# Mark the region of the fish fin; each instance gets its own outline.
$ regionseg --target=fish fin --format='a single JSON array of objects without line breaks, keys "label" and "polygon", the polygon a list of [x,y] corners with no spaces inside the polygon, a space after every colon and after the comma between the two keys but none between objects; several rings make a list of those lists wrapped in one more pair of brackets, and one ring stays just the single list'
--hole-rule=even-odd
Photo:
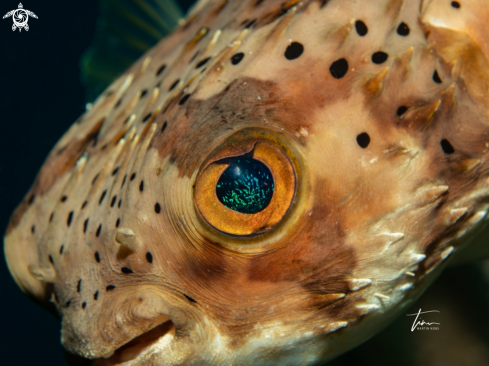
[{"label": "fish fin", "polygon": [[84,53],[80,62],[82,84],[85,86],[88,101],[95,99],[113,80],[128,68],[143,54],[174,29],[183,16],[182,12],[174,0],[100,0],[100,15],[92,44]]}]

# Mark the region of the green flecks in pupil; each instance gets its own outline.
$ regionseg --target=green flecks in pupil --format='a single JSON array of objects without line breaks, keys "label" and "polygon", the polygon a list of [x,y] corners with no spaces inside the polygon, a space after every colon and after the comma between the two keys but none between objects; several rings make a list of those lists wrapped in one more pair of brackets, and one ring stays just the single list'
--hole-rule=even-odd
[{"label": "green flecks in pupil", "polygon": [[251,214],[259,212],[266,208],[272,199],[274,188],[274,182],[272,174],[266,165],[257,160],[249,158],[239,158],[232,163],[222,174],[216,186],[216,192],[219,199],[227,208],[243,213]]}]

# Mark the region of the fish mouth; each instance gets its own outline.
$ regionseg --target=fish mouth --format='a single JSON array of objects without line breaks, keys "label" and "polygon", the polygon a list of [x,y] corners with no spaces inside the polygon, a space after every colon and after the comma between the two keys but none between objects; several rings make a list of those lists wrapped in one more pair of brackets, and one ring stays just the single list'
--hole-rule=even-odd
[{"label": "fish mouth", "polygon": [[109,354],[96,360],[95,365],[99,366],[110,366],[125,365],[123,366],[139,365],[141,360],[145,355],[154,353],[169,345],[174,338],[176,330],[175,324],[171,321],[169,317],[165,316],[163,322],[129,341]]}]

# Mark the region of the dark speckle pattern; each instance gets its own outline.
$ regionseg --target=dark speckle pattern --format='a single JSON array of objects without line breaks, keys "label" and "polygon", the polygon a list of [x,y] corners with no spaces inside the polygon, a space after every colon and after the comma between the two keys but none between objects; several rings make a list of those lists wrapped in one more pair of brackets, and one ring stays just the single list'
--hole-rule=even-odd
[{"label": "dark speckle pattern", "polygon": [[440,143],[443,151],[444,151],[445,154],[453,154],[455,151],[453,147],[450,142],[446,139],[442,139]]},{"label": "dark speckle pattern", "polygon": [[410,28],[409,27],[406,23],[402,22],[398,25],[397,32],[400,36],[408,36],[410,32]]},{"label": "dark speckle pattern", "polygon": [[330,72],[333,77],[337,79],[343,78],[346,74],[348,70],[349,66],[347,60],[343,58],[340,59],[335,61],[331,64],[330,68]]},{"label": "dark speckle pattern", "polygon": [[380,51],[378,51],[373,54],[371,58],[372,62],[376,64],[381,64],[388,60],[388,54],[384,52]]},{"label": "dark speckle pattern", "polygon": [[357,32],[358,35],[363,37],[364,36],[368,33],[368,28],[365,23],[361,20],[357,20],[355,23],[355,28]]},{"label": "dark speckle pattern", "polygon": [[360,147],[364,148],[368,147],[368,146],[370,142],[370,138],[368,134],[364,132],[357,136],[357,142]]},{"label": "dark speckle pattern", "polygon": [[289,60],[293,60],[298,58],[302,55],[304,51],[304,47],[301,43],[297,42],[292,42],[286,49],[285,54],[285,58]]},{"label": "dark speckle pattern", "polygon": [[244,53],[241,52],[236,54],[231,57],[231,62],[233,65],[237,65],[238,64],[242,61],[244,57]]},{"label": "dark speckle pattern", "polygon": [[435,70],[432,77],[434,82],[441,85],[442,81],[439,75],[437,70]]}]

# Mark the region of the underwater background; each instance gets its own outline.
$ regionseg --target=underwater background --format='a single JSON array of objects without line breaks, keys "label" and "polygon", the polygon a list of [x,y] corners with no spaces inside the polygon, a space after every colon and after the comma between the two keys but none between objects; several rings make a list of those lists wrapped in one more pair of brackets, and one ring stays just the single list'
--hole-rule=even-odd
[{"label": "underwater background", "polygon": [[[85,109],[85,91],[80,81],[79,59],[92,42],[100,5],[94,0],[64,2],[57,0],[44,1],[29,0],[23,3],[24,7],[37,15],[38,19],[29,18],[29,31],[12,31],[12,18],[0,19],[0,228],[3,235],[11,214],[28,190],[48,153],[60,137]],[[437,331],[410,331],[414,318],[403,315],[384,331],[365,343],[328,364],[334,366],[376,365],[421,366],[485,366],[489,365],[489,261],[448,268],[406,314],[412,314],[418,311],[437,310],[441,312],[425,320],[441,323]],[[0,365],[67,366],[60,340],[60,322],[52,315],[29,300],[11,279],[4,258],[0,262]],[[11,0],[3,0],[0,4],[0,15],[18,7],[18,2]],[[177,1],[185,12],[193,1]]]}]

